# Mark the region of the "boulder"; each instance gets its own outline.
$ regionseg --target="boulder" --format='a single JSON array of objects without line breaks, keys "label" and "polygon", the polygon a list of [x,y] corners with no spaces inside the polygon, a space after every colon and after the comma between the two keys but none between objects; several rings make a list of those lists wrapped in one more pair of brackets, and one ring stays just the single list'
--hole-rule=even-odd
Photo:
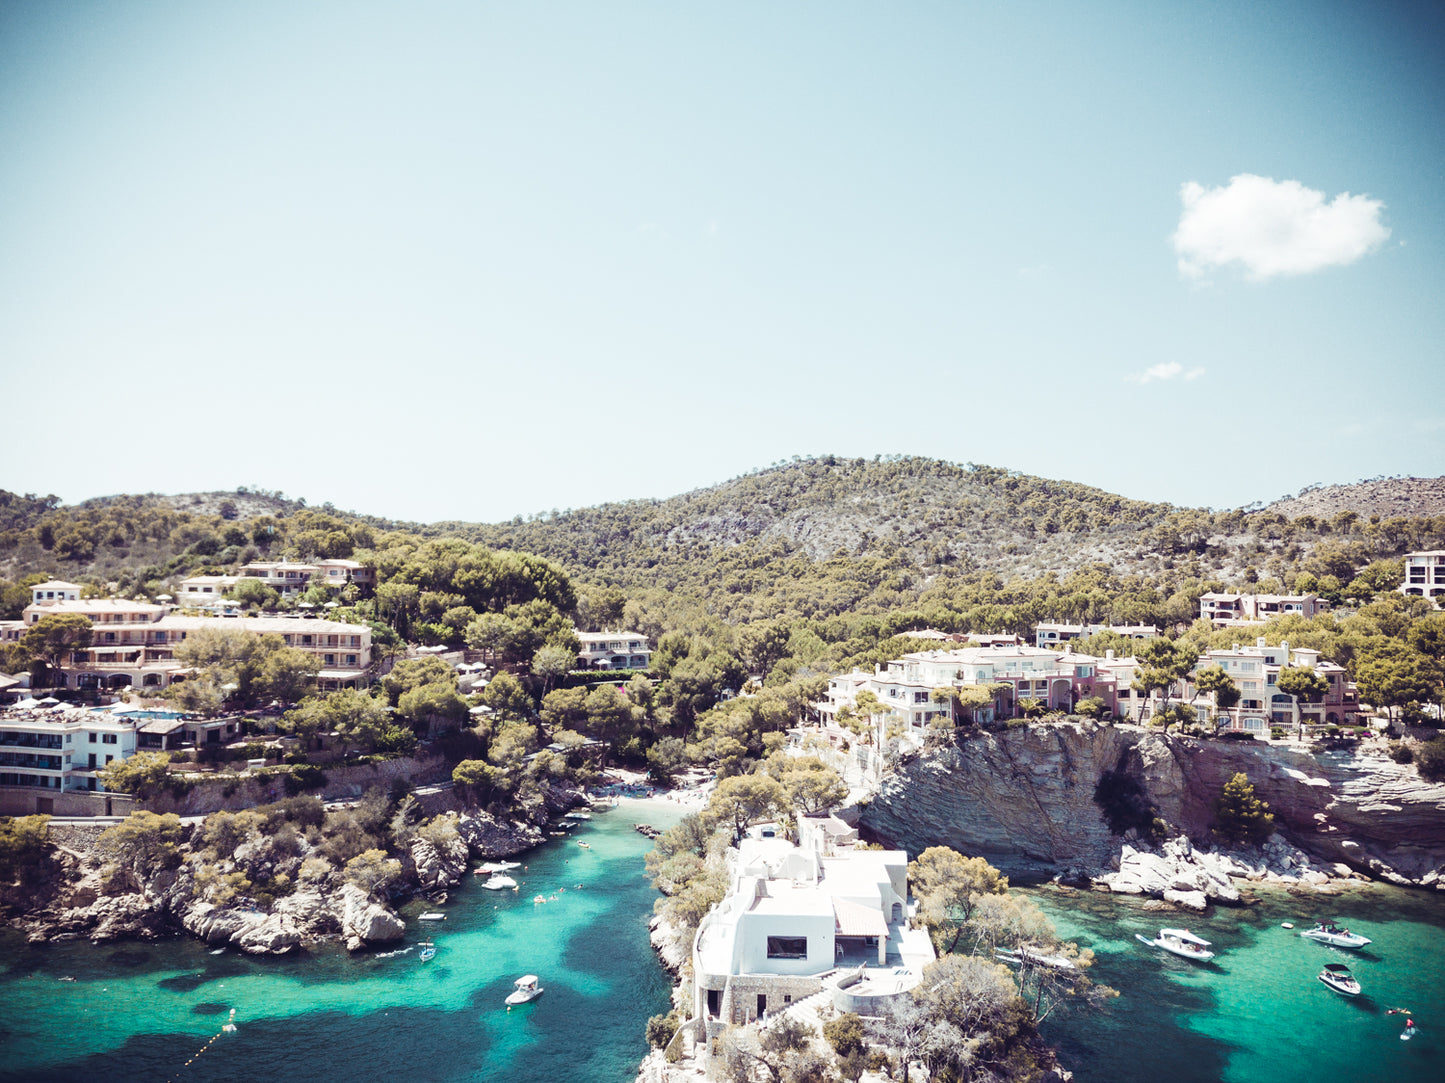
[{"label": "boulder", "polygon": [[350,940],[357,939],[367,944],[401,939],[405,931],[405,923],[387,908],[370,900],[362,891],[353,885],[347,884],[341,888],[341,921],[342,933]]}]

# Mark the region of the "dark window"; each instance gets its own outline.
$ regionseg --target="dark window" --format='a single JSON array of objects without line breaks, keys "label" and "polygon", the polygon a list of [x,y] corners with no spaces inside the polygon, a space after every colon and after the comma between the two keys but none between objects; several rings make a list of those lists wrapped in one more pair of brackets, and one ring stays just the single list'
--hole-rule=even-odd
[{"label": "dark window", "polygon": [[774,959],[801,959],[807,957],[807,942],[805,937],[782,937],[768,936],[767,941],[767,958]]}]

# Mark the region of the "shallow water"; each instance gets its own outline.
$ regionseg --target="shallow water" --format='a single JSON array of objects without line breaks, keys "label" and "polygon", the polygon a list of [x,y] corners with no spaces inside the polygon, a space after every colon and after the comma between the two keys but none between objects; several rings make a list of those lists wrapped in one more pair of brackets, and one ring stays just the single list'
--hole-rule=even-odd
[{"label": "shallow water", "polygon": [[[646,1018],[668,1009],[670,981],[649,947],[647,924],[655,894],[645,878],[641,857],[652,844],[631,828],[643,814],[623,807],[597,816],[570,834],[522,857],[527,867],[511,871],[519,891],[491,892],[472,882],[453,892],[445,923],[420,923],[413,919],[431,904],[407,906],[409,940],[394,950],[352,957],[335,945],[280,959],[255,959],[232,953],[218,955],[191,939],[155,943],[27,945],[12,933],[0,940],[0,1081],[137,1080],[215,1081],[296,1079],[482,1081],[527,1078],[583,1083],[632,1080],[645,1050]],[[502,1003],[514,979],[527,971],[540,975],[547,992],[534,1002],[508,1011]],[[437,955],[423,964],[414,945],[428,935],[435,938]],[[679,813],[656,807],[646,819],[666,827]],[[234,1008],[236,1031],[222,1032]],[[534,905],[537,893],[556,900]]]},{"label": "shallow water", "polygon": [[[1079,1081],[1238,1081],[1242,1083],[1293,1083],[1306,1079],[1345,1081],[1390,1079],[1391,1083],[1436,1083],[1445,1078],[1445,898],[1372,885],[1335,898],[1297,899],[1283,892],[1262,893],[1260,905],[1242,909],[1215,908],[1206,916],[1150,913],[1134,901],[1093,894],[1064,895],[1047,889],[1029,892],[1050,914],[1062,934],[1097,953],[1093,977],[1123,994],[1104,1013],[1066,1012],[1047,1019],[1042,1030]],[[1209,964],[1192,963],[1138,942],[1135,933],[1155,936],[1159,927],[1185,927],[1211,941],[1218,956]],[[1375,941],[1359,952],[1333,949],[1303,939],[1297,934],[1318,920],[1337,919]],[[1325,963],[1347,964],[1363,987],[1359,998],[1340,997],[1315,979]],[[1386,1012],[1388,1008],[1411,1008],[1421,1033],[1401,1042],[1405,1016]]]}]

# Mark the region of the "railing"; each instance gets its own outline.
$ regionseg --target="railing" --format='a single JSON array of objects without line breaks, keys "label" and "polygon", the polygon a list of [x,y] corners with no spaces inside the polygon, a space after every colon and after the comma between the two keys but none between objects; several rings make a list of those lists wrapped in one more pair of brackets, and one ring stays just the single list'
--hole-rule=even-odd
[{"label": "railing", "polygon": [[63,741],[58,737],[38,737],[31,735],[2,735],[0,739],[0,746],[37,748],[58,750],[63,748]]}]

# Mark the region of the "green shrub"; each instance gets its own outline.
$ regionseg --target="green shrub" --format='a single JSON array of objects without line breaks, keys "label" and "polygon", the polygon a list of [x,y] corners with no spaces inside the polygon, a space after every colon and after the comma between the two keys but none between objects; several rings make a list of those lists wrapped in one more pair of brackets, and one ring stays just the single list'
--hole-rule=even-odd
[{"label": "green shrub", "polygon": [[646,1037],[650,1047],[660,1049],[665,1048],[672,1039],[676,1032],[680,1023],[678,1013],[675,1009],[665,1014],[655,1015],[649,1018],[646,1027]]},{"label": "green shrub", "polygon": [[1285,731],[1280,727],[1271,727],[1270,734],[1272,740],[1282,740],[1285,736]]},{"label": "green shrub", "polygon": [[320,767],[308,764],[296,764],[283,777],[283,786],[289,797],[296,797],[306,791],[323,788],[327,783],[328,777]]},{"label": "green shrub", "polygon": [[1392,760],[1399,764],[1408,764],[1414,762],[1414,754],[1410,747],[1400,742],[1392,742],[1389,748],[1389,755]]},{"label": "green shrub", "polygon": [[1426,781],[1435,782],[1445,780],[1445,736],[1441,736],[1424,743],[1414,752],[1414,757],[1420,777]]}]

